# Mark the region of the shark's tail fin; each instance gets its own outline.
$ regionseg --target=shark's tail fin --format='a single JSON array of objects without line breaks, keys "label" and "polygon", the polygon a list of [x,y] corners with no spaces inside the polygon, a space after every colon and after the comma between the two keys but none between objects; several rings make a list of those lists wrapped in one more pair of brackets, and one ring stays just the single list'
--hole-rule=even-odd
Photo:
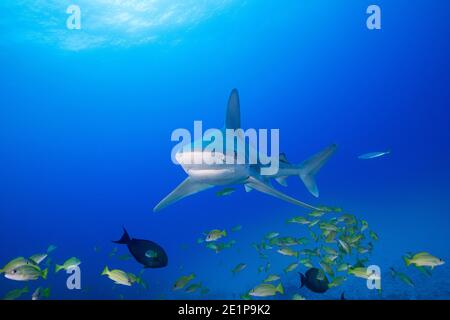
[{"label": "shark's tail fin", "polygon": [[299,175],[301,179],[310,193],[316,197],[319,197],[319,193],[317,185],[314,178],[315,175],[319,170],[327,161],[334,153],[337,147],[335,143],[326,148],[322,151],[316,154],[302,163],[299,167]]}]

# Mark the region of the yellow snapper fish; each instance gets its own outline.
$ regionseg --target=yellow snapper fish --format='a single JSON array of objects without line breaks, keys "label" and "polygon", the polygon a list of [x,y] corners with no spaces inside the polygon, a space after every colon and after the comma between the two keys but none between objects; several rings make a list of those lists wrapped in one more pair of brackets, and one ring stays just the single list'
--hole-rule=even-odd
[{"label": "yellow snapper fish", "polygon": [[308,268],[312,268],[313,266],[313,265],[310,259],[308,258],[303,258],[305,259],[300,259],[299,262],[303,265]]},{"label": "yellow snapper fish", "polygon": [[267,276],[265,280],[264,278],[264,282],[266,283],[276,281],[280,279],[280,277],[279,276],[275,274],[270,274],[272,275]]},{"label": "yellow snapper fish", "polygon": [[33,292],[32,296],[32,300],[36,300],[47,299],[50,297],[50,288],[45,288],[39,287]]},{"label": "yellow snapper fish", "polygon": [[233,232],[237,232],[241,230],[242,230],[242,225],[238,225],[234,226],[231,230]]},{"label": "yellow snapper fish", "polygon": [[291,272],[296,269],[299,265],[299,263],[291,263],[291,264],[287,266],[284,270],[285,273]]},{"label": "yellow snapper fish", "polygon": [[10,271],[5,273],[5,277],[11,280],[20,281],[25,281],[36,280],[40,277],[46,280],[48,272],[48,269],[42,270],[37,265],[31,264],[29,265],[23,265],[11,270]]},{"label": "yellow snapper fish", "polygon": [[131,284],[138,283],[136,284],[141,284],[143,280],[142,279],[140,276],[136,276],[135,274],[131,273],[127,273],[127,275],[129,279]]},{"label": "yellow snapper fish", "polygon": [[78,258],[74,257],[72,257],[65,261],[64,264],[60,265],[56,264],[55,267],[55,271],[56,273],[60,271],[61,270],[66,270],[66,271],[76,267],[81,264],[81,262]]},{"label": "yellow snapper fish", "polygon": [[322,246],[322,250],[326,252],[329,255],[338,255],[338,252],[334,249],[330,247],[324,246]]},{"label": "yellow snapper fish", "polygon": [[21,297],[23,294],[28,293],[29,290],[28,287],[23,287],[25,288],[17,289],[13,290],[8,292],[3,298],[3,300],[15,300]]},{"label": "yellow snapper fish", "polygon": [[336,242],[335,238],[337,234],[335,231],[325,231],[327,232],[323,232],[323,236],[325,237],[325,242],[328,243],[334,243]]},{"label": "yellow snapper fish", "polygon": [[239,264],[235,266],[232,270],[232,273],[235,274],[239,273],[240,272],[246,268],[248,266],[244,263],[239,263]]},{"label": "yellow snapper fish", "polygon": [[284,290],[281,283],[276,286],[272,284],[264,283],[259,285],[252,289],[249,293],[250,296],[259,297],[265,297],[272,296],[276,295],[276,293],[284,294]]},{"label": "yellow snapper fish", "polygon": [[320,221],[320,219],[316,219],[316,220],[310,222],[309,227],[311,228],[318,224]]},{"label": "yellow snapper fish", "polygon": [[207,243],[205,247],[214,251],[216,254],[220,252],[223,248],[222,248],[218,245],[216,243],[210,242],[211,243]]},{"label": "yellow snapper fish", "polygon": [[356,277],[362,278],[365,279],[369,279],[369,275],[370,276],[372,280],[379,280],[380,278],[372,274],[370,274],[367,272],[367,268],[363,267],[354,267],[348,269],[348,274],[350,274]]},{"label": "yellow snapper fish", "polygon": [[187,284],[189,282],[195,278],[195,274],[191,274],[187,276],[183,276],[178,279],[175,283],[173,287],[173,290],[178,290],[184,288]]},{"label": "yellow snapper fish", "polygon": [[321,255],[320,250],[320,248],[316,248],[313,250],[309,249],[305,249],[300,252],[300,254],[305,255],[310,257],[312,256],[319,257]]},{"label": "yellow snapper fish", "polygon": [[279,236],[279,233],[277,232],[271,232],[267,234],[266,234],[265,238],[268,240],[275,238]]},{"label": "yellow snapper fish", "polygon": [[222,231],[217,229],[215,229],[211,231],[207,234],[205,241],[208,242],[216,241],[221,238],[226,236],[227,234],[225,230]]},{"label": "yellow snapper fish", "polygon": [[216,192],[216,195],[220,197],[223,196],[227,196],[235,192],[235,189],[233,188],[225,188],[221,190]]},{"label": "yellow snapper fish", "polygon": [[343,284],[346,280],[347,279],[343,276],[339,276],[335,278],[329,283],[328,287],[331,288],[337,287]]},{"label": "yellow snapper fish", "polygon": [[320,267],[321,265],[322,270],[326,272],[329,275],[333,277],[334,276],[334,272],[331,266],[323,261],[319,262]]},{"label": "yellow snapper fish", "polygon": [[101,274],[102,276],[105,275],[110,279],[116,284],[127,286],[131,286],[132,284],[129,274],[121,270],[116,269],[114,270],[109,270],[107,266],[105,266],[105,267]]},{"label": "yellow snapper fish", "polygon": [[409,258],[410,257],[404,257],[404,259],[406,266],[410,266],[412,264],[419,267],[431,267],[432,269],[437,266],[443,265],[445,262],[441,259],[434,256],[426,252],[421,252],[416,254]]},{"label": "yellow snapper fish", "polygon": [[343,211],[343,209],[339,207],[322,206],[317,207],[321,210],[323,210],[325,212],[332,212],[339,213]]},{"label": "yellow snapper fish", "polygon": [[290,219],[290,220],[287,221],[287,223],[296,223],[300,224],[307,225],[311,223],[310,221],[303,217],[299,216],[300,217],[295,217]]},{"label": "yellow snapper fish", "polygon": [[197,284],[192,284],[188,286],[185,290],[185,292],[190,293],[192,293],[202,288],[202,285],[199,283],[195,283]]},{"label": "yellow snapper fish", "polygon": [[30,260],[23,257],[17,257],[9,262],[1,269],[0,270],[0,274],[3,273],[7,273],[21,266],[26,265],[30,265],[34,264],[32,260],[31,262]]},{"label": "yellow snapper fish", "polygon": [[30,257],[29,259],[33,262],[38,265],[39,264],[48,257],[48,254],[44,253],[40,254],[36,254]]},{"label": "yellow snapper fish", "polygon": [[276,251],[279,253],[286,256],[291,256],[298,257],[298,252],[286,247],[282,248]]},{"label": "yellow snapper fish", "polygon": [[323,257],[323,261],[326,263],[331,265],[336,264],[337,260],[338,262],[339,255],[325,255],[327,256]]},{"label": "yellow snapper fish", "polygon": [[361,227],[360,231],[361,233],[365,231],[369,226],[367,221],[363,220],[361,220]]},{"label": "yellow snapper fish", "polygon": [[47,254],[49,254],[58,248],[57,247],[56,245],[49,245],[49,247],[47,249]]},{"label": "yellow snapper fish", "polygon": [[338,227],[332,223],[324,222],[323,222],[319,224],[319,228],[323,231],[331,231],[338,232]]},{"label": "yellow snapper fish", "polygon": [[108,255],[110,258],[116,255],[116,254],[118,250],[117,246],[116,248],[115,246],[110,253]]},{"label": "yellow snapper fish", "polygon": [[348,270],[351,266],[346,263],[344,263],[340,264],[337,268],[338,273],[339,272],[343,272]]},{"label": "yellow snapper fish", "polygon": [[247,293],[243,294],[240,296],[241,300],[252,300],[252,297],[248,294],[250,293]]},{"label": "yellow snapper fish", "polygon": [[396,271],[393,267],[390,268],[392,276],[399,279],[406,284],[412,287],[414,287],[415,286],[413,281],[405,274],[401,272]]},{"label": "yellow snapper fish", "polygon": [[312,239],[316,242],[318,242],[319,238],[311,229],[310,231],[310,235]]},{"label": "yellow snapper fish", "polygon": [[363,239],[363,235],[361,234],[357,234],[353,236],[348,239],[348,242],[353,245],[357,244]]},{"label": "yellow snapper fish", "polygon": [[312,217],[318,218],[322,217],[325,213],[325,211],[320,211],[315,210],[315,211],[310,212],[312,213],[307,214]]},{"label": "yellow snapper fish", "polygon": [[350,247],[346,241],[339,239],[338,238],[338,242],[340,247],[345,253],[350,254],[351,250]]}]

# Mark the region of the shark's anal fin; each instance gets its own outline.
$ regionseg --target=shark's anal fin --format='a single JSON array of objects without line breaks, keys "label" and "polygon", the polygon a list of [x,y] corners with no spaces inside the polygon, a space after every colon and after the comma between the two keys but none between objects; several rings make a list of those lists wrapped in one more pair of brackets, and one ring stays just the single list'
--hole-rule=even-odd
[{"label": "shark's anal fin", "polygon": [[281,185],[285,187],[289,186],[288,185],[286,179],[287,181],[287,176],[282,176],[284,177],[279,177],[274,179]]},{"label": "shark's anal fin", "polygon": [[295,199],[275,189],[269,185],[258,179],[254,177],[249,177],[247,180],[246,185],[247,185],[252,188],[261,192],[278,198],[287,202],[313,210],[323,211],[320,209],[315,207]]},{"label": "shark's anal fin", "polygon": [[162,200],[154,207],[153,211],[156,212],[186,197],[207,189],[208,189],[214,186],[207,184],[195,181],[188,177],[168,195]]}]

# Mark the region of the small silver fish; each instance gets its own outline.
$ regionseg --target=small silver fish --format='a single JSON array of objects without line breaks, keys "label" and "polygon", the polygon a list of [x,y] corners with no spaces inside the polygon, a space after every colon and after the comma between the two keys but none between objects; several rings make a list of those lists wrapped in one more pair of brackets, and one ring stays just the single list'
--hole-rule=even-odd
[{"label": "small silver fish", "polygon": [[391,153],[391,151],[385,151],[383,152],[372,152],[360,155],[358,158],[359,159],[365,160],[372,159],[380,157],[387,155]]}]

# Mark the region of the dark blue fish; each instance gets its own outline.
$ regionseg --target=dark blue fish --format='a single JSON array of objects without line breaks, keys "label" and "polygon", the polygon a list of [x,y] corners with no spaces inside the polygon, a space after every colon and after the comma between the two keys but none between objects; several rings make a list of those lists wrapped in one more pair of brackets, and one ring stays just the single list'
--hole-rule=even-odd
[{"label": "dark blue fish", "polygon": [[329,288],[329,282],[324,273],[320,270],[316,268],[310,268],[310,269],[306,271],[305,276],[301,273],[299,273],[300,277],[300,284],[301,284],[300,288],[304,287],[305,286],[310,290],[313,292],[318,293],[322,293],[326,292]]},{"label": "dark blue fish", "polygon": [[124,228],[124,233],[121,239],[117,241],[113,241],[114,243],[127,245],[129,251],[136,261],[143,265],[146,268],[161,268],[167,266],[168,262],[168,258],[166,253],[162,247],[156,243],[150,240],[132,239]]}]

